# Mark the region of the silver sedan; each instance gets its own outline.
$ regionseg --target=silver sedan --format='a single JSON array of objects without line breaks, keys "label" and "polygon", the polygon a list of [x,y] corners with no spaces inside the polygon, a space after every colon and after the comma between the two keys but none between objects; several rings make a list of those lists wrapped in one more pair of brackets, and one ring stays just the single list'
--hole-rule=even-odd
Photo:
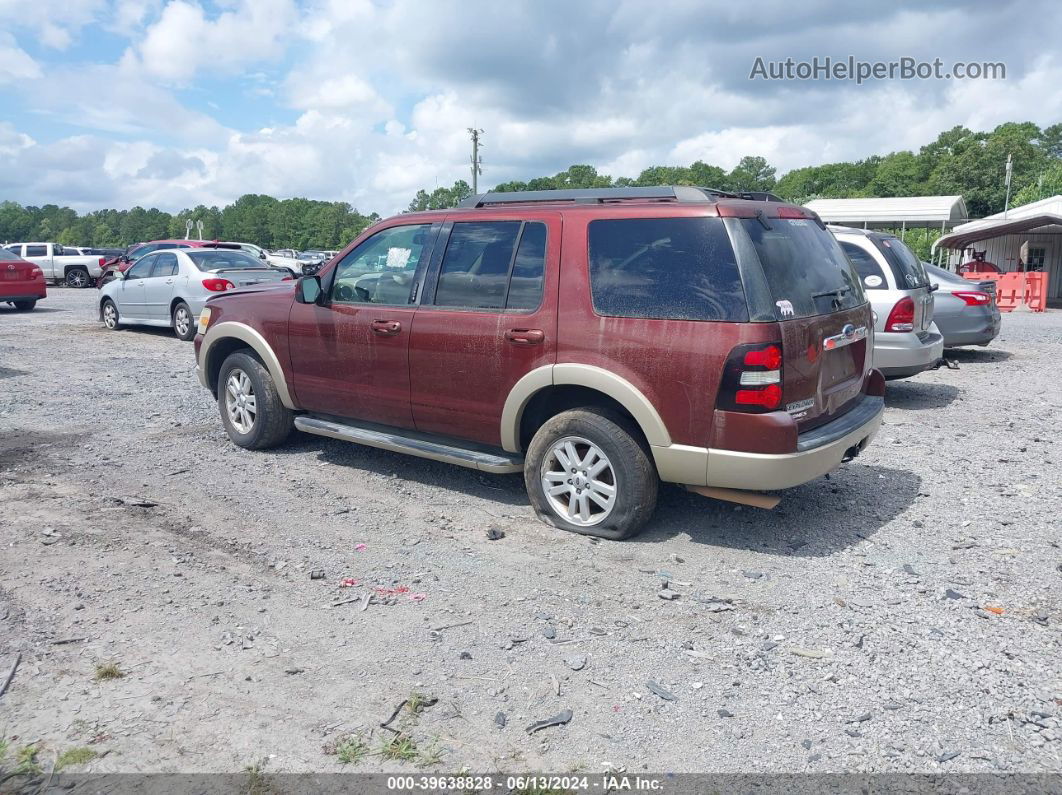
[{"label": "silver sedan", "polygon": [[925,269],[931,280],[940,287],[935,293],[934,320],[943,336],[945,348],[972,345],[986,346],[1000,333],[1001,315],[995,300],[992,282],[985,283],[970,280],[924,262]]},{"label": "silver sedan", "polygon": [[173,328],[176,335],[186,341],[194,338],[198,316],[208,298],[218,293],[264,282],[273,282],[293,278],[289,271],[272,267],[242,250],[206,248],[158,250],[139,259],[124,273],[102,287],[99,297],[100,318],[108,329],[116,329],[123,325],[142,325]]}]

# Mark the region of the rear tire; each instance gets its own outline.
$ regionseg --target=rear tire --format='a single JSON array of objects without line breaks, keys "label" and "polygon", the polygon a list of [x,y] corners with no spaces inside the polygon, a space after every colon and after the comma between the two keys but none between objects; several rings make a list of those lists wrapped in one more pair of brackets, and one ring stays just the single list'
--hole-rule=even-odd
[{"label": "rear tire", "polygon": [[74,288],[83,288],[89,286],[91,280],[88,271],[82,268],[72,268],[66,273],[65,282],[67,286]]},{"label": "rear tire", "polygon": [[121,328],[120,318],[116,304],[109,298],[104,300],[101,309],[101,316],[106,328],[113,331]]},{"label": "rear tire", "polygon": [[181,301],[174,308],[171,317],[171,324],[177,337],[183,341],[191,341],[196,336],[197,328],[196,323],[188,306],[185,302]]},{"label": "rear tire", "polygon": [[37,301],[35,300],[25,300],[23,301],[16,301],[12,302],[16,311],[25,312],[31,311],[35,308]]},{"label": "rear tire", "polygon": [[293,429],[293,412],[284,406],[270,374],[261,362],[248,353],[237,351],[229,355],[222,364],[218,378],[218,405],[224,427],[233,443],[246,449],[261,450],[276,446],[285,441]]},{"label": "rear tire", "polygon": [[524,468],[525,485],[533,507],[540,518],[562,530],[614,540],[626,539],[636,534],[652,516],[656,503],[659,479],[647,447],[623,418],[605,410],[591,407],[566,411],[553,417],[540,427],[529,445]]}]

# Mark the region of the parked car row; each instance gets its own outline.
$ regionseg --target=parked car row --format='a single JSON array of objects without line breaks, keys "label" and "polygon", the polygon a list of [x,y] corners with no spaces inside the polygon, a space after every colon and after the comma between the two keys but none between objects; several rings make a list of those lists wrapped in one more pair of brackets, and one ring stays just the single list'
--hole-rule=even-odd
[{"label": "parked car row", "polygon": [[28,243],[9,243],[3,247],[23,261],[32,262],[40,268],[46,281],[50,281],[57,284],[64,283],[72,287],[86,287],[101,275],[106,258],[102,255],[82,253],[78,249],[48,242],[32,242]]}]

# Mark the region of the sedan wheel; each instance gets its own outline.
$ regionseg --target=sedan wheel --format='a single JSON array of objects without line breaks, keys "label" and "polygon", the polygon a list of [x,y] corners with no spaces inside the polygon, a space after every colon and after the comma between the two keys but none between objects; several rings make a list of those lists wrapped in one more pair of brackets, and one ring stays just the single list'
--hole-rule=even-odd
[{"label": "sedan wheel", "polygon": [[195,337],[195,327],[190,309],[185,303],[181,302],[174,308],[172,320],[174,330],[177,337],[184,341],[189,341]]},{"label": "sedan wheel", "polygon": [[226,385],[226,408],[230,422],[237,432],[244,434],[251,433],[257,414],[256,398],[251,380],[243,370],[234,367],[229,373]]},{"label": "sedan wheel", "polygon": [[616,475],[610,460],[600,448],[585,438],[567,436],[555,442],[543,460],[541,480],[544,493],[551,508],[564,520],[580,527],[591,527],[604,521],[611,513],[617,497],[617,484]]},{"label": "sedan wheel", "polygon": [[112,301],[108,300],[104,304],[102,311],[103,322],[108,329],[113,330],[117,329],[119,324],[117,308]]}]

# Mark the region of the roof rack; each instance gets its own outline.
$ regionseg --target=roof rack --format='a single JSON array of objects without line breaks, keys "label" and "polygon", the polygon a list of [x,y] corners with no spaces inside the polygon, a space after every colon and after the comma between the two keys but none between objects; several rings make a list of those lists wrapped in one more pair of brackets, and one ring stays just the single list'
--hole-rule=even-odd
[{"label": "roof rack", "polygon": [[459,208],[480,208],[503,204],[556,203],[595,204],[611,202],[638,200],[684,202],[705,202],[722,198],[743,199],[758,201],[783,201],[778,196],[763,192],[731,192],[705,187],[683,186],[661,186],[657,187],[631,187],[492,192],[469,196],[460,202]]}]

